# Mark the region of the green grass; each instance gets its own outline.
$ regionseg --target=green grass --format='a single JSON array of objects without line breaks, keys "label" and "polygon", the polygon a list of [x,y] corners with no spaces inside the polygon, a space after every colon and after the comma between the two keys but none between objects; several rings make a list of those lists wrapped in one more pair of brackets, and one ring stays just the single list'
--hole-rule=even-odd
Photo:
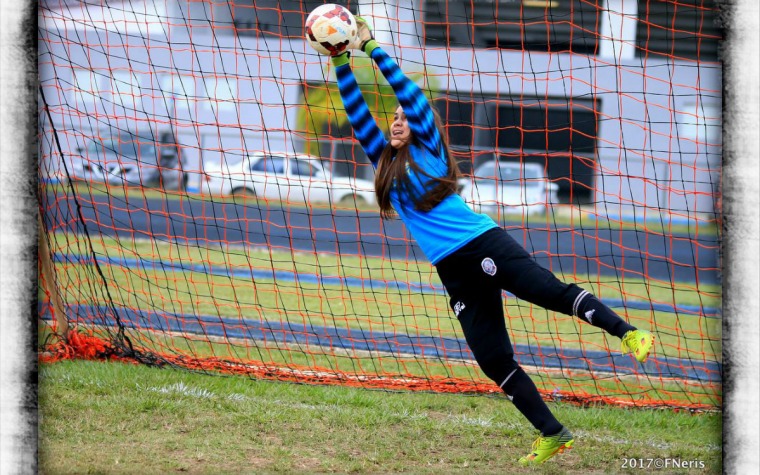
[{"label": "green grass", "polygon": [[[211,376],[173,369],[158,369],[125,364],[70,361],[40,366],[40,473],[210,473],[522,473],[515,461],[527,452],[536,434],[509,402],[502,398],[406,392],[394,393],[334,386],[311,386],[258,381],[236,376]],[[69,304],[103,304],[112,300],[120,306],[172,312],[368,329],[373,331],[463,338],[444,296],[418,292],[378,291],[348,287],[213,275],[206,272],[171,272],[149,265],[133,268],[101,264],[105,282],[93,265],[56,263],[58,287]],[[566,403],[549,402],[556,414],[576,435],[577,449],[541,468],[540,473],[641,473],[640,469],[621,470],[624,458],[698,460],[707,468],[677,473],[721,473],[721,415],[595,406],[583,409]],[[215,247],[188,246],[154,240],[117,240],[97,235],[92,242],[95,255],[133,259],[158,259],[189,265],[205,264],[209,269],[272,270],[390,281],[440,283],[430,264],[385,259],[251,249],[220,244]],[[475,365],[458,362],[362,353],[259,341],[224,341],[141,330],[127,330],[132,341],[160,352],[335,369],[341,371],[452,377],[486,381]],[[613,377],[527,368],[540,389],[628,398],[648,398],[721,407],[720,387],[646,377]],[[515,343],[617,352],[618,342],[575,319],[534,308],[510,298],[507,303],[510,333]],[[720,319],[631,310],[624,315],[634,323],[657,330],[656,356],[720,360]],[[714,286],[564,274],[563,280],[575,281],[605,299],[625,298],[674,304],[720,307],[721,288]],[[73,234],[51,234],[55,252],[89,255],[89,246]],[[163,193],[125,190],[125,194],[167,197]],[[167,199],[188,199],[181,194]]]},{"label": "green grass", "polygon": [[[111,265],[96,266],[58,262],[58,284],[70,304],[105,305],[113,301],[117,306],[188,315],[220,316],[238,322],[247,319],[372,331],[380,333],[462,338],[461,329],[449,308],[447,297],[439,294],[315,284],[282,280],[213,275],[210,270],[269,270],[387,281],[441,283],[430,264],[386,259],[279,251],[226,246],[215,248],[172,244],[155,240],[120,240],[99,236],[91,242],[96,255],[136,260],[144,264],[133,268]],[[228,341],[211,340],[203,335],[179,335],[132,328],[127,332],[133,343],[159,353],[208,357],[327,369],[356,373],[454,377],[469,380],[486,380],[475,367],[461,361],[374,354],[319,346],[250,340]],[[538,387],[551,392],[556,389],[574,394],[604,395],[630,400],[676,401],[680,404],[720,406],[720,385],[712,383],[689,384],[657,378],[636,380],[615,378],[543,371],[534,371]],[[540,345],[545,348],[580,349],[619,353],[619,340],[574,318],[545,310],[508,298],[506,308],[510,337],[515,344]],[[720,362],[721,346],[721,319],[669,313],[627,310],[622,315],[637,326],[654,329],[657,337],[655,355]],[[631,299],[685,305],[720,306],[721,289],[717,286],[664,283],[631,279],[619,282],[612,278],[571,275],[560,277],[591,289],[603,299]],[[89,248],[75,235],[55,232],[52,247],[60,253],[89,254]],[[145,261],[152,259],[190,266],[201,265],[210,272],[182,271],[171,272]]]},{"label": "green grass", "polygon": [[[57,263],[65,287],[79,289],[68,299],[91,304],[107,304],[109,298],[125,307],[161,309],[174,313],[195,314],[363,329],[379,332],[461,337],[461,329],[451,313],[446,295],[427,292],[384,290],[281,280],[215,275],[210,271],[284,271],[294,273],[392,282],[418,282],[440,287],[440,281],[433,267],[426,263],[330,254],[314,254],[221,246],[216,248],[171,244],[154,240],[119,240],[100,236],[92,242],[95,255],[126,259],[155,259],[188,266],[201,265],[210,272],[168,272],[160,267],[147,264],[138,268],[103,265],[99,268],[107,280],[103,283],[92,265]],[[687,314],[630,309],[620,313],[635,325],[657,330],[657,355],[718,360],[721,353],[721,320]],[[547,311],[515,299],[507,299],[506,310],[509,328],[516,343],[533,343],[578,348],[582,342],[594,348],[616,348],[620,343],[596,328],[581,323],[578,319]],[[721,288],[715,285],[674,284],[636,279],[617,280],[611,277],[559,274],[560,278],[589,289],[603,300],[627,299],[683,306],[721,307]],[[60,253],[89,254],[78,237],[72,234],[54,233],[52,247]],[[93,289],[83,286],[82,282],[90,282]]]},{"label": "green grass", "polygon": [[[324,346],[315,346],[271,340],[239,340],[127,328],[125,333],[136,350],[160,355],[172,364],[186,365],[176,361],[175,356],[187,357],[194,361],[205,362],[204,367],[210,368],[209,360],[241,363],[222,368],[216,366],[208,370],[262,378],[260,368],[275,368],[295,371],[300,382],[314,381],[308,374],[314,371],[335,375],[342,374],[348,376],[377,375],[396,384],[414,377],[414,386],[428,388],[444,379],[448,381],[442,391],[451,390],[452,380],[468,384],[476,383],[482,391],[499,392],[473,361],[360,351]],[[721,407],[722,389],[719,382],[680,381],[648,375],[613,375],[598,371],[592,374],[587,371],[526,366],[525,370],[530,374],[538,388],[546,394],[560,394],[553,399],[571,398],[586,402],[596,397],[604,397],[608,402],[646,406],[716,408]],[[78,331],[91,334],[110,341],[115,329],[91,326],[80,326]],[[43,324],[38,328],[42,343],[52,337],[49,326]],[[265,379],[273,379],[288,373],[277,373],[269,370]],[[378,387],[372,383],[360,384],[367,387]]]},{"label": "green grass", "polygon": [[704,462],[705,469],[680,470],[676,473],[721,473],[721,417],[719,413],[692,414],[680,412],[599,407],[581,408],[567,404],[549,402],[552,411],[576,436],[576,449],[557,457],[537,470],[521,470],[516,459],[527,453],[536,434],[511,403],[501,397],[476,397],[423,393],[394,393],[330,386],[310,386],[250,380],[242,377],[218,377],[173,370],[110,362],[67,361],[39,366],[39,471],[43,474],[158,474],[182,472],[203,474],[282,473],[549,473],[642,473],[641,469],[622,470],[623,458],[651,459],[666,458]]}]

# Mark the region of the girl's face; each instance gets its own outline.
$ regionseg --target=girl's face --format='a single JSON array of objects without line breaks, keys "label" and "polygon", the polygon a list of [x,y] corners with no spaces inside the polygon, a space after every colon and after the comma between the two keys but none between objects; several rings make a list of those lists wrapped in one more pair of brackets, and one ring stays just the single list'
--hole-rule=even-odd
[{"label": "girl's face", "polygon": [[408,124],[406,116],[400,105],[394,115],[394,119],[391,125],[390,136],[390,143],[393,148],[398,149],[409,144],[411,140],[411,131]]}]

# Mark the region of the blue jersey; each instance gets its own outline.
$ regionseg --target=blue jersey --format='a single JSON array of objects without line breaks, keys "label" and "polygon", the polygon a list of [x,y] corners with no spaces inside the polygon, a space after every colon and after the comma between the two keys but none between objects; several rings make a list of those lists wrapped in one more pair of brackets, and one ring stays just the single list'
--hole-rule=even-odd
[{"label": "blue jersey", "polygon": [[[475,213],[458,194],[452,193],[431,210],[424,212],[416,209],[413,197],[393,186],[390,195],[392,205],[414,238],[433,265],[483,233],[498,226],[489,216]],[[448,172],[448,163],[442,144],[442,139],[436,126],[434,114],[423,92],[415,83],[405,76],[397,64],[380,47],[371,50],[370,55],[395,92],[400,105],[405,113],[409,127],[418,144],[409,145],[411,156],[420,169],[432,177],[445,177]],[[337,82],[344,105],[356,136],[372,164],[376,167],[382,153],[388,142],[372,116],[347,61],[336,66]],[[436,184],[432,179],[407,167],[412,193],[419,198]]]}]

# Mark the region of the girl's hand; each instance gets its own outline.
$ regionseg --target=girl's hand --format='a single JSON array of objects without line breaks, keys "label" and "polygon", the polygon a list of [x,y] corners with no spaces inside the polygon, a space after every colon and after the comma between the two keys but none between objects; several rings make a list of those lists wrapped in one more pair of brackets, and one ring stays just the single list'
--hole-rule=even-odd
[{"label": "girl's hand", "polygon": [[371,39],[373,39],[373,37],[370,26],[364,18],[357,16],[356,18],[357,22],[357,26],[358,30],[357,35],[359,39],[362,43]]},{"label": "girl's hand", "polygon": [[357,37],[354,43],[348,46],[351,49],[361,50],[364,44],[368,41],[374,39],[369,25],[366,20],[359,16],[355,16],[357,24]]}]

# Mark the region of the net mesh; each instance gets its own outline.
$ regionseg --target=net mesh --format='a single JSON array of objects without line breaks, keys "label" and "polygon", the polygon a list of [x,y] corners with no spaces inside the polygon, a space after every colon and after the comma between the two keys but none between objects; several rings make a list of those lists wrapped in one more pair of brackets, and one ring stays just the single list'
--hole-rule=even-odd
[{"label": "net mesh", "polygon": [[[498,393],[474,362],[435,270],[398,220],[381,220],[372,191],[373,169],[353,136],[338,94],[333,67],[303,41],[304,17],[322,1],[173,1],[119,2],[47,0],[39,2],[39,198],[51,272],[41,272],[40,320],[55,332],[69,326],[68,338],[47,346],[44,358],[103,357],[296,382],[465,393]],[[619,341],[572,317],[548,311],[504,293],[507,326],[517,359],[547,397],[577,402],[704,409],[721,407],[720,166],[721,75],[719,9],[711,0],[647,1],[525,0],[521,2],[418,1],[346,2],[346,7],[370,20],[377,40],[424,89],[444,119],[449,142],[465,176],[461,194],[475,208],[490,215],[559,278],[588,288],[630,323],[656,334],[654,353],[643,366],[620,352]],[[353,68],[370,107],[384,131],[397,104],[391,88],[359,52],[352,57]]]}]

